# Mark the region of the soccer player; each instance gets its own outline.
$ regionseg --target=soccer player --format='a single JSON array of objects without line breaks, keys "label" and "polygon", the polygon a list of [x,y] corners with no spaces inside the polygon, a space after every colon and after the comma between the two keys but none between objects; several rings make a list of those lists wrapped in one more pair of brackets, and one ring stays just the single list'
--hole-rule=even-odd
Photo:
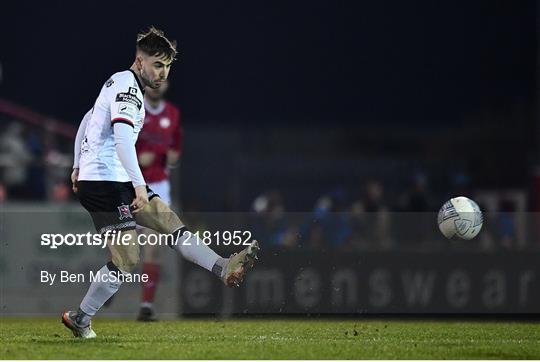
[{"label": "soccer player", "polygon": [[[165,81],[158,89],[148,88],[144,95],[146,115],[144,127],[139,136],[136,146],[139,163],[144,178],[148,185],[166,204],[171,205],[169,173],[168,168],[176,165],[181,155],[183,134],[179,109],[163,98],[168,88],[168,81]],[[141,307],[137,319],[141,321],[156,321],[153,305],[156,290],[160,277],[160,247],[147,245],[143,247],[143,260],[142,273],[148,275],[148,280],[142,283]],[[138,232],[149,234],[155,231],[145,228],[140,228]]]},{"label": "soccer player", "polygon": [[187,259],[214,273],[228,286],[238,285],[249,268],[253,267],[259,247],[255,240],[243,250],[229,258],[222,258],[189,231],[179,218],[160,197],[147,186],[138,164],[135,143],[144,121],[143,93],[146,87],[156,89],[164,84],[177,51],[175,42],[169,41],[161,30],[152,27],[146,32],[138,35],[135,60],[130,69],[116,73],[103,85],[92,110],[85,115],[78,130],[75,145],[74,169],[71,176],[73,187],[83,207],[90,213],[97,231],[105,236],[112,259],[98,271],[77,311],[65,311],[62,316],[62,321],[78,338],[95,338],[96,334],[91,327],[91,319],[109,298],[117,292],[125,275],[129,274],[139,262],[139,246],[135,229],[137,224],[170,236],[170,246]]}]

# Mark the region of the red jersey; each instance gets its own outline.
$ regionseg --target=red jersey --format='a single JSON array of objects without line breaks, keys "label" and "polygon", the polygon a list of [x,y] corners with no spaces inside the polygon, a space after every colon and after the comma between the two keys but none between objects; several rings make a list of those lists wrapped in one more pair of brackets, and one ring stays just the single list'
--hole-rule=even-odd
[{"label": "red jersey", "polygon": [[168,101],[162,101],[160,105],[157,109],[152,109],[145,102],[145,115],[144,126],[140,132],[136,146],[137,153],[145,152],[153,152],[155,155],[153,162],[147,167],[141,167],[144,178],[147,183],[153,183],[162,181],[168,179],[168,174],[166,160],[167,150],[173,150],[181,153],[183,141],[183,130],[181,126],[180,110]]}]

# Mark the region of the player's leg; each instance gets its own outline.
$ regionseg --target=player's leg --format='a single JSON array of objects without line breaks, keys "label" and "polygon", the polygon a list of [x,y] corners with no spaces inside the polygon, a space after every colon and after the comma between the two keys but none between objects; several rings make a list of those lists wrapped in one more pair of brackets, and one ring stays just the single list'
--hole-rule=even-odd
[{"label": "player's leg", "polygon": [[[97,313],[107,300],[111,298],[119,289],[122,283],[122,279],[119,274],[130,273],[139,262],[139,244],[136,242],[137,234],[135,230],[126,230],[117,232],[115,237],[107,237],[107,244],[111,254],[111,260],[94,274],[90,286],[79,307],[77,312],[65,312],[61,321],[72,330],[75,336],[86,338],[94,338],[95,334],[91,328],[91,319]],[[123,240],[133,240],[133,245],[118,245],[117,238],[123,238]]]},{"label": "player's leg", "polygon": [[136,214],[136,220],[138,224],[171,236],[173,242],[171,247],[180,253],[186,259],[212,272],[217,276],[221,278],[224,283],[229,286],[236,285],[242,280],[246,271],[253,266],[259,247],[257,242],[255,241],[239,253],[234,255],[229,258],[223,258],[218,255],[195,234],[190,232],[177,215],[158,197],[153,197],[145,208]]},{"label": "player's leg", "polygon": [[[62,322],[73,331],[75,337],[94,338],[95,334],[91,328],[91,319],[109,298],[117,292],[121,284],[121,274],[130,272],[139,263],[139,246],[137,242],[137,235],[135,229],[136,224],[128,206],[134,196],[134,190],[126,183],[99,181],[78,181],[78,193],[81,203],[90,213],[97,230],[106,241],[111,254],[111,260],[103,266],[95,273],[90,286],[77,311],[78,312],[65,312],[62,317]],[[119,237],[129,238],[129,245],[121,245]]]},{"label": "player's leg", "polygon": [[[97,312],[110,297],[117,292],[122,283],[114,278],[112,282],[109,276],[132,272],[139,262],[139,246],[137,242],[137,234],[135,230],[128,230],[117,233],[118,237],[127,238],[132,241],[132,245],[119,245],[112,237],[108,237],[107,244],[108,248],[111,254],[111,260],[96,273],[96,277],[90,286],[88,291],[81,303],[80,310],[85,314],[90,317],[94,316]],[[106,273],[108,277],[103,277]]]},{"label": "player's leg", "polygon": [[183,257],[192,262],[197,264],[206,269],[211,271],[216,263],[225,263],[225,259],[222,258],[206,245],[201,242],[188,242],[187,239],[191,235],[176,213],[171,210],[159,197],[153,197],[145,208],[136,214],[136,220],[139,225],[155,230],[159,233],[169,235],[171,241],[176,240],[177,242],[172,245],[172,248],[181,253]]}]

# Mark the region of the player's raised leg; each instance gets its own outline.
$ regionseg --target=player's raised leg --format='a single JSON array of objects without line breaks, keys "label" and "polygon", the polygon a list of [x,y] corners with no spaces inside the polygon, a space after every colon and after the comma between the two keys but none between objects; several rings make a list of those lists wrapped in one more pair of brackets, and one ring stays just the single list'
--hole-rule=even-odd
[{"label": "player's raised leg", "polygon": [[171,235],[172,248],[179,252],[184,258],[212,272],[222,280],[225,285],[230,286],[238,285],[243,279],[246,272],[253,267],[259,248],[258,242],[256,240],[239,253],[233,255],[229,258],[223,258],[218,255],[195,234],[190,232],[177,215],[158,197],[153,197],[144,209],[137,213],[135,217],[138,224],[155,230],[163,234]]}]

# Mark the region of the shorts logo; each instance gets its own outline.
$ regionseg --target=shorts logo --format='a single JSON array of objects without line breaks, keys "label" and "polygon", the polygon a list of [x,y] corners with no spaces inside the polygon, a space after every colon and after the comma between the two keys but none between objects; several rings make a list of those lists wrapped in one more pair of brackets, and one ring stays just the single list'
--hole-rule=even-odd
[{"label": "shorts logo", "polygon": [[120,205],[122,206],[118,206],[119,216],[119,220],[132,218],[132,215],[130,209],[128,205]]}]

